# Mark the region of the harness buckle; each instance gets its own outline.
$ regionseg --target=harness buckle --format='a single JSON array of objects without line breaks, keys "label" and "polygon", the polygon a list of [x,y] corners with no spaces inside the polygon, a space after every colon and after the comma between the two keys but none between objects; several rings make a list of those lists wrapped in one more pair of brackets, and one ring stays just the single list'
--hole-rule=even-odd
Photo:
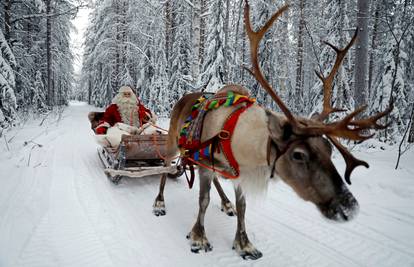
[{"label": "harness buckle", "polygon": [[221,130],[219,134],[218,135],[219,138],[223,140],[226,140],[230,138],[230,132],[226,130]]},{"label": "harness buckle", "polygon": [[187,149],[182,149],[181,152],[181,157],[182,157],[186,158],[190,156],[190,151]]}]

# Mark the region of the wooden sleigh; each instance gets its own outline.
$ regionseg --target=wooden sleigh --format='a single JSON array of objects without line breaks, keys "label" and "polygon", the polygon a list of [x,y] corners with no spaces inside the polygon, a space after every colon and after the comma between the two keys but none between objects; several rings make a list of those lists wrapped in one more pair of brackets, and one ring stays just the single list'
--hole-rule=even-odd
[{"label": "wooden sleigh", "polygon": [[[166,168],[163,155],[166,155],[166,145],[168,134],[159,133],[150,135],[122,135],[121,142],[117,149],[102,147],[98,148],[98,155],[104,166],[104,172],[107,176],[114,184],[118,184],[122,178],[126,177],[135,178],[156,175],[166,174],[171,178],[177,178],[183,174],[183,170],[181,166],[175,162],[170,166]],[[103,115],[103,112],[90,112],[88,116],[93,131],[95,129]]]}]

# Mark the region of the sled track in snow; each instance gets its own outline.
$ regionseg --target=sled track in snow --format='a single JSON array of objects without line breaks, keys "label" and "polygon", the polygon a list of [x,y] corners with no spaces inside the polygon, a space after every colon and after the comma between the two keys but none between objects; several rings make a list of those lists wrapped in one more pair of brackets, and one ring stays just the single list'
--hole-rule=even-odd
[{"label": "sled track in snow", "polygon": [[[75,131],[74,125],[69,125],[65,127],[73,130],[66,132],[62,132],[58,139],[52,140],[53,144],[57,149],[49,149],[47,152],[50,157],[49,164],[51,173],[48,174],[52,177],[50,189],[48,193],[50,201],[46,213],[34,230],[22,251],[15,266],[112,266],[112,262],[107,253],[106,249],[99,240],[95,230],[82,208],[77,190],[76,183],[81,177],[77,171],[81,160],[79,160],[79,149],[60,149],[70,147],[72,138],[81,138],[79,131]],[[70,123],[65,120],[61,122],[65,124]],[[68,163],[62,165],[62,161]]]},{"label": "sled track in snow", "polygon": [[[375,230],[368,225],[360,223],[357,218],[352,222],[343,224],[327,222],[316,212],[312,215],[310,210],[299,209],[284,199],[277,200],[278,191],[271,200],[277,209],[276,216],[267,215],[275,212],[269,205],[265,205],[264,212],[257,216],[264,216],[266,219],[274,222],[272,230],[278,233],[274,237],[284,237],[283,244],[294,237],[296,244],[301,244],[302,249],[314,249],[318,248],[320,254],[336,260],[338,265],[353,266],[404,266],[403,262],[414,262],[414,253],[408,248],[383,234]],[[306,208],[317,210],[314,206]],[[272,236],[271,231],[266,237]],[[308,244],[308,246],[303,246],[303,244]]]}]

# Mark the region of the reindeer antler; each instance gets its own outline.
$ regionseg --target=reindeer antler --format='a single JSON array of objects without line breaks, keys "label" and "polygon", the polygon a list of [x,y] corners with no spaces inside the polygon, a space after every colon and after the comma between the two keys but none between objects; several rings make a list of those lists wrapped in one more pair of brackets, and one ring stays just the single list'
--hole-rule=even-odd
[{"label": "reindeer antler", "polygon": [[339,140],[334,137],[327,135],[328,139],[332,142],[344,158],[346,164],[345,177],[344,177],[346,182],[350,185],[351,185],[350,175],[355,168],[359,166],[364,166],[369,169],[369,164],[366,162],[358,159],[353,156],[339,141]]},{"label": "reindeer antler", "polygon": [[326,119],[331,113],[345,111],[344,109],[334,108],[331,105],[332,86],[336,72],[337,72],[346,54],[355,41],[357,36],[358,31],[356,29],[354,36],[348,44],[344,49],[339,49],[333,45],[328,42],[323,42],[332,48],[337,54],[336,59],[331,71],[327,77],[324,77],[322,73],[318,73],[315,69],[315,72],[319,79],[322,81],[323,85],[324,96],[323,101],[323,111],[319,116],[319,120],[322,121]]},{"label": "reindeer antler", "polygon": [[357,36],[357,30],[349,43],[342,50],[329,43],[324,42],[336,52],[336,57],[335,62],[328,76],[324,77],[322,73],[315,72],[322,82],[324,95],[323,100],[323,112],[311,123],[299,122],[284,103],[262,74],[258,60],[258,50],[259,44],[264,35],[274,22],[289,6],[285,5],[275,12],[262,28],[257,31],[253,31],[250,19],[250,8],[247,0],[245,0],[244,17],[247,34],[250,42],[252,69],[248,69],[251,73],[274,100],[290,122],[294,133],[299,136],[319,136],[326,135],[337,148],[345,159],[347,165],[345,175],[346,182],[350,184],[350,175],[355,168],[361,165],[366,167],[370,166],[365,162],[357,159],[341,144],[337,138],[343,138],[356,141],[363,141],[372,137],[374,134],[366,134],[367,129],[384,129],[389,125],[381,125],[377,121],[391,112],[393,108],[393,103],[384,111],[366,118],[358,119],[353,119],[365,110],[366,106],[358,108],[340,120],[328,123],[323,123],[324,120],[328,118],[331,113],[345,111],[344,109],[331,107],[331,102],[333,82],[336,74],[346,54],[355,41]]},{"label": "reindeer antler", "polygon": [[[366,106],[359,107],[341,120],[333,122],[334,123],[324,124],[326,128],[322,130],[342,155],[346,163],[345,180],[348,184],[351,184],[350,177],[353,170],[358,166],[370,167],[367,163],[356,158],[342,145],[336,137],[346,138],[346,139],[362,141],[371,138],[374,134],[366,135],[366,130],[371,129],[384,129],[389,125],[380,125],[377,121],[391,112],[393,108],[392,102],[391,105],[384,111],[370,117],[361,119],[354,120],[355,116],[362,113],[366,108]],[[357,36],[358,30],[356,30],[350,42],[342,50],[329,43],[324,42],[336,52],[336,57],[335,62],[328,76],[324,77],[321,73],[315,72],[323,84],[323,90],[324,94],[323,101],[323,111],[316,119],[322,122],[332,113],[345,110],[338,108],[333,108],[331,105],[331,101],[334,78],[346,54],[355,41]]]},{"label": "reindeer antler", "polygon": [[282,7],[275,13],[272,16],[265,24],[262,28],[257,31],[253,31],[252,26],[250,20],[250,7],[247,0],[245,0],[244,15],[246,30],[250,43],[250,50],[252,65],[253,65],[251,70],[249,70],[252,74],[278,105],[282,111],[291,122],[296,122],[295,118],[287,107],[281,99],[267,81],[264,77],[261,71],[260,66],[258,62],[258,50],[259,44],[261,40],[266,32],[272,25],[277,18],[287,9],[289,5],[285,5]]}]

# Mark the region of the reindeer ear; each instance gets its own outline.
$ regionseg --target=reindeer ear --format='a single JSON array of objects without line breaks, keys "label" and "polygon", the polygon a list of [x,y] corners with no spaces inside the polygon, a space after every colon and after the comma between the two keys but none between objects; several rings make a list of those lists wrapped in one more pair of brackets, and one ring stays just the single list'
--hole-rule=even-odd
[{"label": "reindeer ear", "polygon": [[291,138],[293,134],[293,131],[292,126],[287,119],[270,111],[266,110],[266,114],[268,118],[268,127],[270,135],[270,136],[275,143],[279,144],[285,142]]}]

